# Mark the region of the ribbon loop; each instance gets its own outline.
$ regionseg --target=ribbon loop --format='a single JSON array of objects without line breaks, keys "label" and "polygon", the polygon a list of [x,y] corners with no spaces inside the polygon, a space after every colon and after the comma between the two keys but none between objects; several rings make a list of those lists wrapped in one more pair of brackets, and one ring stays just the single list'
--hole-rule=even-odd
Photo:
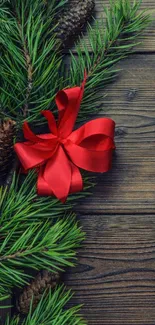
[{"label": "ribbon loop", "polygon": [[23,128],[25,138],[27,141],[23,143],[16,143],[14,147],[24,169],[27,170],[38,167],[39,169],[38,176],[37,189],[39,195],[54,195],[63,202],[65,202],[69,194],[83,190],[83,182],[79,168],[94,172],[106,172],[111,168],[112,160],[112,152],[115,147],[114,140],[115,123],[111,119],[105,118],[99,118],[91,121],[85,124],[78,129],[73,131],[74,126],[80,107],[83,96],[87,76],[85,72],[84,80],[81,86],[62,90],[56,96],[56,102],[59,112],[58,125],[56,122],[54,116],[51,111],[47,110],[42,112],[42,113],[48,122],[50,133],[39,135],[35,135],[31,130],[26,122],[24,123]]},{"label": "ribbon loop", "polygon": [[49,129],[51,132],[52,133],[56,135],[57,135],[57,127],[56,122],[54,116],[51,111],[47,110],[45,110],[41,112],[43,116],[47,119],[48,123]]},{"label": "ribbon loop", "polygon": [[28,141],[34,142],[34,143],[38,141],[38,137],[33,133],[29,126],[27,122],[24,122],[23,127],[23,132],[25,139],[30,140]]},{"label": "ribbon loop", "polygon": [[81,89],[80,87],[75,87],[73,88],[64,90],[59,92],[56,97],[56,101],[60,114],[59,112],[58,128],[59,134],[63,137],[67,137],[72,131],[78,114],[80,106],[79,97],[80,97]]}]

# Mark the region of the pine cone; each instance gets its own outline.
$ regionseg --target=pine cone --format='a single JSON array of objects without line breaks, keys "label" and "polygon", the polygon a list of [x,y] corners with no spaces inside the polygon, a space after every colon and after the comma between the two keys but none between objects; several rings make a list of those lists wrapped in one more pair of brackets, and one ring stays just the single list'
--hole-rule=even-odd
[{"label": "pine cone", "polygon": [[14,120],[8,119],[8,120],[0,122],[0,178],[1,178],[5,177],[7,172],[8,172],[9,167],[11,166],[14,152],[13,149],[13,139],[16,133],[15,124],[16,124]]},{"label": "pine cone", "polygon": [[95,1],[93,0],[71,0],[73,1],[69,1],[69,3],[66,7],[66,8],[62,13],[60,18],[58,18],[58,26],[56,32],[57,32],[57,36],[61,43],[62,48],[65,48],[66,46],[71,44],[77,38],[79,34],[81,34],[82,29],[87,22],[89,21],[92,16],[93,10],[95,6]]},{"label": "pine cone", "polygon": [[31,282],[23,291],[20,295],[18,299],[16,304],[17,306],[17,310],[22,314],[28,314],[32,298],[33,296],[33,305],[32,309],[34,310],[36,307],[41,298],[44,291],[44,290],[49,288],[54,289],[59,281],[60,277],[58,273],[54,273],[44,270],[40,272],[39,272],[35,278],[35,279],[31,281]]}]

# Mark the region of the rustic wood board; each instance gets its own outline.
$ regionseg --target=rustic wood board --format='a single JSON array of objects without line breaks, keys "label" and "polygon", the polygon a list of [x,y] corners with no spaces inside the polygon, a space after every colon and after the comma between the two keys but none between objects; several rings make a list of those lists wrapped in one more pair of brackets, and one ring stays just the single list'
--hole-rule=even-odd
[{"label": "rustic wood board", "polygon": [[78,266],[66,275],[66,284],[76,292],[72,304],[80,303],[84,304],[83,313],[89,325],[128,325],[132,324],[137,325],[155,325],[155,215],[144,216],[140,215],[102,215],[86,215],[81,216],[81,221],[86,232],[87,236],[84,247],[80,249],[78,259]]},{"label": "rustic wood board", "polygon": [[98,176],[98,183],[95,189],[93,189],[93,194],[92,198],[84,199],[82,203],[77,207],[80,212],[97,213],[149,213],[155,212],[155,55],[133,55],[119,65],[122,70],[117,81],[104,90],[107,96],[103,101],[103,110],[102,115],[112,117],[116,122],[116,152],[114,153],[113,168],[109,173]]},{"label": "rustic wood board", "polygon": [[[83,247],[79,251],[78,267],[67,271],[64,282],[75,291],[75,297],[72,301],[72,304],[80,303],[85,305],[82,310],[84,316],[88,321],[88,325],[155,325],[155,319],[155,47],[155,20],[143,35],[143,43],[136,50],[138,54],[130,57],[118,66],[122,69],[116,82],[106,88],[104,94],[108,94],[103,101],[103,110],[102,115],[112,117],[116,122],[116,144],[117,148],[114,157],[113,169],[109,173],[98,176],[98,184],[94,190],[92,197],[84,200],[79,203],[77,210],[80,216],[80,222],[86,232],[87,237]],[[155,18],[155,0],[143,0],[142,9],[148,9]],[[98,19],[103,13],[102,5],[108,5],[108,0],[96,0],[96,10]],[[5,309],[1,313],[4,322]]]},{"label": "rustic wood board", "polygon": [[[116,122],[116,151],[114,155],[113,169],[109,173],[97,176],[98,185],[93,190],[93,196],[84,200],[78,205],[77,210],[80,215],[80,221],[86,231],[87,237],[83,247],[79,252],[79,262],[77,267],[66,274],[66,284],[76,292],[71,304],[84,303],[83,314],[89,325],[155,325],[155,197],[155,75],[155,21],[144,34],[144,43],[137,48],[138,55],[133,55],[118,66],[122,69],[116,82],[105,89],[106,98],[104,98],[102,115],[112,117]],[[155,2],[143,0],[142,8],[150,8],[150,12],[155,16]],[[107,1],[96,1],[98,14],[101,10],[101,4],[107,4]]]}]

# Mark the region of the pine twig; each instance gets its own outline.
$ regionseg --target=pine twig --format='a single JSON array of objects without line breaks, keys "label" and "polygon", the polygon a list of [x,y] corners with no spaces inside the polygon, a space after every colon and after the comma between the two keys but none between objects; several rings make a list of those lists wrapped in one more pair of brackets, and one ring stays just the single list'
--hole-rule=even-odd
[{"label": "pine twig", "polygon": [[85,321],[82,318],[79,314],[80,312],[81,306],[70,307],[66,309],[66,305],[72,297],[71,291],[66,291],[64,287],[60,285],[53,293],[53,290],[46,290],[42,296],[42,298],[38,304],[34,311],[32,310],[33,300],[31,302],[31,306],[28,315],[24,318],[20,320],[20,316],[16,316],[11,319],[8,315],[5,325],[33,325],[31,324],[40,325],[42,324],[47,325],[51,324],[52,325],[86,325]]},{"label": "pine twig", "polygon": [[[110,1],[110,9],[105,8],[105,16],[99,24],[98,21],[94,21],[94,25],[88,27],[88,44],[86,44],[84,39],[79,42],[74,50],[78,53],[74,55],[71,51],[71,59],[68,76],[68,82],[70,85],[75,84],[77,85],[83,77],[83,70],[87,70],[88,77],[85,89],[85,93],[79,114],[78,121],[85,120],[89,116],[98,112],[101,108],[101,98],[106,85],[113,80],[119,70],[115,67],[116,63],[128,56],[137,44],[137,40],[140,36],[141,32],[148,26],[151,20],[150,15],[144,11],[139,13],[141,1],[134,1],[133,3],[129,0],[120,0],[116,1]],[[92,88],[93,90],[93,101],[92,98]]]},{"label": "pine twig", "polygon": [[[13,180],[9,190],[12,196],[7,198],[2,204],[6,207],[2,212],[0,227],[0,251],[1,261],[0,274],[1,282],[0,291],[2,299],[6,294],[10,294],[10,290],[15,285],[20,286],[26,283],[30,276],[22,271],[28,263],[32,268],[36,269],[62,268],[66,265],[72,265],[71,260],[75,254],[74,250],[82,239],[81,230],[72,224],[69,219],[64,223],[56,222],[55,227],[49,232],[51,226],[49,219],[53,210],[52,203],[56,208],[54,213],[63,214],[64,208],[55,205],[57,199],[43,198],[40,201],[36,198],[35,187],[28,183],[25,193],[22,186],[18,191]],[[148,16],[144,14],[137,15],[138,6],[135,1],[133,7],[129,1],[118,0],[117,5],[111,5],[110,11],[106,13],[107,17],[106,28],[104,32],[100,30],[98,24],[93,29],[89,26],[89,38],[93,56],[89,52],[87,46],[83,42],[83,48],[77,47],[78,62],[72,53],[71,56],[71,66],[68,79],[66,78],[67,85],[80,84],[83,77],[83,72],[86,67],[89,76],[84,97],[80,119],[86,119],[92,113],[99,110],[98,104],[100,101],[100,90],[104,87],[107,82],[112,80],[116,72],[113,68],[114,64],[127,55],[135,44],[135,40],[139,34],[148,24]],[[48,45],[42,43],[43,56],[38,58],[38,43],[35,52],[31,45],[31,62],[36,66],[35,73],[33,75],[35,87],[31,92],[31,104],[35,102],[35,108],[32,110],[33,120],[40,109],[48,108],[55,93],[57,86],[61,79],[58,75],[61,61],[55,57],[54,51],[55,39],[52,39]],[[10,67],[14,70],[14,65],[18,66],[18,72],[25,67],[25,58],[16,47],[18,60]],[[18,95],[13,98],[16,102],[13,112],[16,113],[16,109],[22,101]],[[10,64],[10,60],[1,67],[6,79],[9,63]],[[39,35],[43,36],[40,21],[35,17]],[[50,80],[56,80],[56,84],[51,92]],[[27,72],[24,70],[25,76],[24,82],[27,90]],[[14,90],[18,93],[18,88],[21,84],[19,79]],[[32,15],[29,16],[29,27],[32,26]],[[11,54],[14,49],[13,44],[9,42]],[[1,190],[2,196],[6,199],[5,191]],[[30,46],[33,39],[32,34],[30,34]],[[22,89],[20,89],[20,97],[23,89],[23,80],[21,80],[22,84]],[[68,201],[72,203],[73,197]],[[43,42],[40,37],[38,42]],[[96,111],[93,110],[96,103]],[[48,221],[44,225],[44,220]],[[49,53],[51,56],[49,61]],[[25,104],[25,97],[23,101]]]},{"label": "pine twig", "polygon": [[[45,270],[49,271],[53,268],[53,271],[63,271],[63,268],[67,266],[74,266],[76,258],[75,250],[80,244],[84,237],[84,233],[82,233],[81,229],[78,225],[73,215],[69,215],[66,220],[59,220],[52,224],[52,221],[33,223],[29,221],[30,225],[24,230],[19,220],[15,222],[10,221],[12,224],[12,228],[7,219],[1,222],[0,233],[0,276],[1,280],[0,291],[0,300],[5,299],[6,295],[11,295],[11,289],[16,286],[20,288],[29,282],[27,281],[32,277],[29,273],[29,271],[24,267],[28,265],[31,269],[40,271],[41,270]],[[21,221],[24,222],[23,218],[21,214]]]},{"label": "pine twig", "polygon": [[[1,114],[9,117],[13,116],[16,121],[21,125],[25,118],[26,117],[30,122],[39,117],[39,121],[40,123],[40,118],[39,114],[41,110],[46,109],[50,106],[56,92],[61,81],[59,74],[59,70],[62,58],[59,51],[56,36],[54,32],[58,21],[55,21],[56,11],[60,11],[63,7],[65,0],[60,0],[58,4],[54,1],[50,2],[49,8],[47,13],[45,16],[45,5],[37,0],[31,1],[30,0],[24,1],[20,0],[16,1],[12,0],[8,4],[8,11],[4,12],[3,17],[5,14],[7,23],[3,27],[0,41],[3,48],[3,54],[0,58],[1,69],[0,73],[2,82],[1,91],[1,108],[2,106]],[[54,26],[50,27],[52,22],[55,22]],[[51,86],[51,80],[54,80],[53,84]]]},{"label": "pine twig", "polygon": [[23,51],[25,58],[27,69],[27,86],[25,98],[25,103],[23,109],[22,108],[23,113],[23,117],[26,118],[29,110],[29,104],[28,104],[31,91],[32,87],[32,83],[33,79],[32,80],[33,72],[33,68],[29,51],[28,50],[26,41],[23,35],[22,34],[22,28],[21,24],[19,20],[17,20],[19,28],[20,36],[22,41],[23,47]]}]

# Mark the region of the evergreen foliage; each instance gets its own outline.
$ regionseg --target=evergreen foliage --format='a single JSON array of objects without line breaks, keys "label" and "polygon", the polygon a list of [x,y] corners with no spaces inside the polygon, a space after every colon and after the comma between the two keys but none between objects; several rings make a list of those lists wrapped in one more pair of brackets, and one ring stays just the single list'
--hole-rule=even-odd
[{"label": "evergreen foliage", "polygon": [[[105,9],[105,16],[100,24],[95,20],[93,26],[88,26],[89,48],[84,39],[76,46],[77,56],[70,52],[70,64],[67,71],[62,63],[63,57],[59,49],[59,42],[55,33],[57,24],[56,16],[63,8],[65,0],[40,1],[36,0],[11,0],[1,4],[0,11],[0,27],[1,31],[0,42],[1,55],[0,60],[0,76],[1,80],[0,91],[0,118],[9,117],[16,121],[19,128],[25,119],[31,122],[35,120],[40,126],[45,120],[40,118],[40,111],[46,109],[55,110],[54,96],[58,90],[69,86],[80,85],[86,68],[88,79],[78,121],[85,120],[95,113],[100,110],[101,92],[107,83],[113,79],[118,71],[114,66],[119,60],[127,56],[137,43],[136,39],[144,28],[148,25],[150,18],[145,12],[139,12],[140,1],[120,0],[110,1],[110,9]],[[66,266],[72,266],[74,262],[76,249],[84,238],[84,234],[75,220],[75,216],[66,211],[74,205],[74,200],[87,194],[87,189],[93,184],[87,177],[85,192],[70,197],[64,206],[54,198],[48,197],[37,197],[35,183],[35,173],[30,173],[24,180],[14,175],[10,188],[0,187],[0,276],[1,280],[0,289],[0,301],[11,295],[14,286],[21,287],[27,283],[30,278],[28,267],[35,270],[48,269],[62,270]],[[28,317],[23,320],[23,325],[39,325],[43,324],[62,325],[84,325],[83,321],[76,316],[80,307],[64,310],[64,306],[70,297],[70,292],[65,294],[62,288],[58,288],[54,293],[45,294],[33,314],[31,310]],[[5,325],[17,325],[21,322],[18,317],[12,319],[8,318]]]},{"label": "evergreen foliage", "polygon": [[[2,31],[1,36],[0,43],[3,50],[0,59],[1,70],[0,75],[2,81],[1,90],[1,116],[7,116],[13,118],[18,122],[22,122],[27,117],[28,121],[38,120],[41,124],[43,120],[40,117],[40,111],[46,109],[55,110],[54,98],[57,91],[65,86],[81,85],[85,68],[88,74],[88,80],[86,86],[84,99],[81,108],[78,120],[85,120],[92,114],[99,112],[101,100],[101,95],[100,91],[112,80],[118,71],[114,66],[117,62],[128,55],[137,43],[137,38],[150,21],[150,16],[144,12],[139,12],[141,1],[120,0],[114,1],[110,0],[110,9],[104,8],[105,15],[101,21],[94,20],[93,26],[88,25],[88,45],[84,39],[77,44],[76,48],[77,56],[71,52],[71,62],[64,78],[64,69],[62,65],[62,56],[59,50],[59,42],[56,36],[56,13],[63,8],[65,1],[61,0],[57,4],[56,0],[51,1],[48,10],[43,1],[19,0],[10,0],[9,6],[0,10],[0,26]],[[12,10],[8,9],[12,4]],[[92,98],[92,88],[93,90],[93,101]]]},{"label": "evergreen foliage", "polygon": [[71,292],[70,291],[66,292],[64,287],[58,287],[54,292],[48,291],[50,292],[44,292],[42,298],[34,312],[32,312],[31,307],[28,316],[21,321],[19,316],[17,316],[11,319],[8,317],[5,323],[5,325],[59,325],[86,325],[85,321],[81,318],[79,314],[80,306],[73,307],[68,309],[65,309],[65,305],[68,303],[72,296]]},{"label": "evergreen foliage", "polygon": [[117,62],[129,55],[140,40],[141,32],[147,27],[151,20],[150,15],[145,12],[139,10],[142,1],[118,0],[111,0],[109,9],[105,7],[104,10],[104,15],[101,19],[101,21],[95,20],[93,26],[89,25],[87,30],[88,40],[87,44],[85,38],[78,43],[75,49],[76,56],[72,51],[71,54],[71,62],[68,71],[68,79],[67,81],[70,85],[79,84],[83,77],[83,71],[86,69],[88,75],[83,102],[82,103],[79,115],[79,120],[90,118],[90,114],[95,114],[100,110],[102,102],[102,110],[103,110],[105,91],[105,86],[114,79],[119,70],[115,66]]},{"label": "evergreen foliage", "polygon": [[43,269],[48,270],[62,270],[66,266],[73,266],[75,261],[75,251],[76,249],[84,238],[84,234],[81,230],[77,223],[74,215],[68,215],[64,220],[62,219],[52,222],[49,220],[45,222],[44,221],[32,222],[27,228],[21,230],[21,226],[24,222],[21,215],[21,220],[14,223],[14,227],[8,232],[8,224],[4,222],[4,224],[0,226],[0,276],[1,280],[0,289],[0,300],[6,299],[6,296],[11,294],[11,289],[14,287],[21,287],[29,282],[28,281],[32,276],[29,271],[31,269],[39,271]]},{"label": "evergreen foliage", "polygon": [[2,54],[0,58],[0,63],[1,67],[0,76],[2,81],[1,90],[1,116],[14,118],[18,122],[22,122],[27,116],[27,120],[32,120],[37,118],[41,110],[46,109],[50,106],[53,101],[55,94],[61,83],[59,76],[59,69],[61,62],[61,57],[59,54],[59,42],[54,31],[56,26],[56,17],[66,1],[62,0],[58,1],[52,0],[48,6],[42,1],[34,0],[11,0],[4,3],[0,11],[0,26],[1,32],[0,45],[2,49]]}]

